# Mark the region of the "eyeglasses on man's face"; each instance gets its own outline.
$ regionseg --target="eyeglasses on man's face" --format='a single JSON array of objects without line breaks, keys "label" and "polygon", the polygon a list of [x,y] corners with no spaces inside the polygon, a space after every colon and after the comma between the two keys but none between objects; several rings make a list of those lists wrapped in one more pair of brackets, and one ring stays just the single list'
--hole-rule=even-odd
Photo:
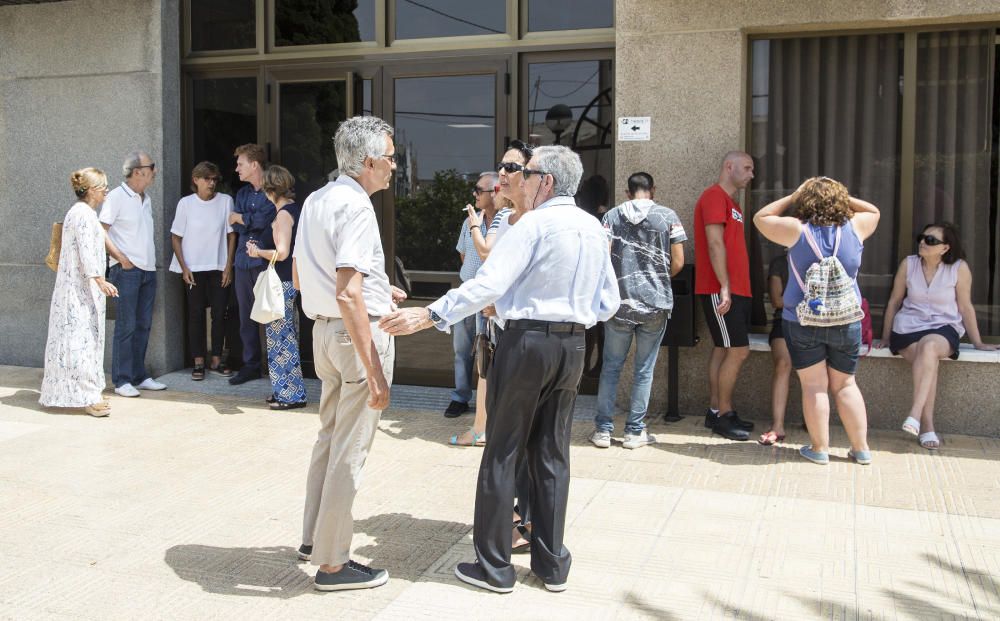
[{"label": "eyeglasses on man's face", "polygon": [[387,159],[391,163],[399,165],[400,161],[399,154],[397,153],[390,154],[383,154],[377,157],[381,159]]},{"label": "eyeglasses on man's face", "polygon": [[156,166],[155,162],[151,162],[150,164],[144,165],[139,165],[134,167],[134,169],[138,169],[149,168],[151,172],[155,172],[155,168]]},{"label": "eyeglasses on man's face", "polygon": [[538,175],[542,176],[550,174],[549,172],[540,170],[535,170],[527,168],[522,168],[522,173],[525,179],[530,179],[534,175]]},{"label": "eyeglasses on man's face", "polygon": [[494,188],[489,188],[485,189],[477,186],[472,189],[472,193],[478,198],[481,194],[488,194],[492,192]]},{"label": "eyeglasses on man's face", "polygon": [[497,163],[497,170],[507,172],[505,173],[511,174],[522,171],[524,166],[519,163],[515,162],[508,162],[502,161]]}]

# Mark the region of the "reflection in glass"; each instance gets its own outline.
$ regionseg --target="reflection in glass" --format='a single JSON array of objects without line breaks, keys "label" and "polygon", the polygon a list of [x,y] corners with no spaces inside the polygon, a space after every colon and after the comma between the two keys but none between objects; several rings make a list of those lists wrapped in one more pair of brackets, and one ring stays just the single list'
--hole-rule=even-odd
[{"label": "reflection in glass", "polygon": [[395,0],[395,39],[411,39],[471,35],[506,34],[506,3],[499,0]]},{"label": "reflection in glass", "polygon": [[279,120],[281,163],[295,176],[297,200],[301,202],[312,192],[326,184],[330,173],[337,167],[335,152],[332,138],[340,122],[346,119],[346,83],[342,81],[285,83],[280,85],[279,96],[280,105]]},{"label": "reflection in glass", "polygon": [[331,0],[327,1],[307,0],[275,0],[275,46],[288,46],[343,43],[375,40],[375,0]]},{"label": "reflection in glass", "polygon": [[533,32],[579,29],[610,28],[614,26],[614,0],[529,0],[528,9],[528,31]]},{"label": "reflection in glass", "polygon": [[204,51],[246,49],[256,47],[256,31],[255,0],[215,0],[211,1],[191,1],[191,51]]},{"label": "reflection in glass", "polygon": [[236,161],[232,153],[236,146],[257,141],[257,116],[256,112],[257,94],[256,78],[250,77],[235,78],[199,79],[192,80],[192,109],[191,126],[193,130],[193,156],[192,165],[207,159],[219,166],[223,177],[217,191],[233,195],[242,184],[234,170]]},{"label": "reflection in glass", "polygon": [[611,207],[613,176],[613,102],[612,98],[614,78],[611,60],[592,60],[548,63],[531,63],[528,68],[528,88],[527,92],[529,141],[541,145],[561,144],[572,148],[579,153],[584,165],[584,175],[576,199],[581,208],[598,217]]}]

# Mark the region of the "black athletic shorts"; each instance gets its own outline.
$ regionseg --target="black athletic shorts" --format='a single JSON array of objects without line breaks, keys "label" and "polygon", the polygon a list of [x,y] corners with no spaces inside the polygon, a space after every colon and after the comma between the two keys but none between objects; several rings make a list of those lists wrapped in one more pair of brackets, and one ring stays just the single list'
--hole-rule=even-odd
[{"label": "black athletic shorts", "polygon": [[699,295],[703,311],[715,346],[727,348],[734,347],[747,347],[749,343],[749,332],[751,317],[751,297],[731,295],[731,305],[729,311],[724,315],[720,315],[716,309],[719,303],[719,293],[709,295]]}]

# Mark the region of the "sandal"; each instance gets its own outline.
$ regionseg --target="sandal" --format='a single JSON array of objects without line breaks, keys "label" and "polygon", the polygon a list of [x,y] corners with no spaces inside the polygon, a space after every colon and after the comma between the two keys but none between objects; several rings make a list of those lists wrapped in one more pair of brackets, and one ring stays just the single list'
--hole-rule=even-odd
[{"label": "sandal", "polygon": [[204,364],[196,364],[192,370],[191,379],[194,381],[201,381],[205,379],[206,369]]},{"label": "sandal", "polygon": [[912,417],[908,416],[905,420],[901,427],[903,431],[914,436],[920,436],[920,421]]},{"label": "sandal", "polygon": [[220,362],[219,364],[213,367],[209,367],[208,370],[223,377],[229,377],[233,375],[232,371],[225,362]]},{"label": "sandal", "polygon": [[111,411],[111,404],[107,401],[103,401],[98,403],[85,406],[84,411],[89,415],[95,417],[106,417],[110,415]]},{"label": "sandal", "polygon": [[277,403],[277,398],[272,392],[272,395],[271,395],[265,399],[265,403],[272,404]]},{"label": "sandal", "polygon": [[922,447],[928,450],[936,450],[940,448],[941,442],[939,437],[933,430],[919,435],[919,442]]},{"label": "sandal", "polygon": [[781,442],[785,440],[785,434],[776,434],[772,429],[759,436],[758,443],[762,445],[769,446],[776,444],[777,442]]},{"label": "sandal", "polygon": [[307,406],[307,401],[296,402],[292,402],[288,403],[275,401],[276,402],[270,403],[269,408],[273,410],[279,411],[303,408]]},{"label": "sandal", "polygon": [[526,553],[530,552],[531,540],[531,532],[524,524],[515,524],[514,528],[525,541],[517,546],[512,545],[511,554]]},{"label": "sandal", "polygon": [[452,436],[449,440],[449,445],[453,446],[470,447],[474,446],[479,447],[485,446],[485,431],[477,434],[474,430],[470,429],[469,432],[472,436],[472,443],[459,442],[459,435]]}]

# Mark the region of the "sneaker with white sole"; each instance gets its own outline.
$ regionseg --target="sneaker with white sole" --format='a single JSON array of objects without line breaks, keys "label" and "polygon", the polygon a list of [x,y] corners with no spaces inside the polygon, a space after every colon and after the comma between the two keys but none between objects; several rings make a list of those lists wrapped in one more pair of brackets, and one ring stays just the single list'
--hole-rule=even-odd
[{"label": "sneaker with white sole", "polygon": [[138,388],[142,390],[159,391],[164,390],[168,387],[166,385],[155,380],[151,377],[148,377],[139,384]]},{"label": "sneaker with white sole", "polygon": [[312,545],[301,544],[297,551],[298,560],[306,561],[310,561],[313,547]]},{"label": "sneaker with white sole", "polygon": [[638,434],[626,433],[624,436],[623,447],[627,449],[634,449],[657,442],[655,436],[650,435],[644,430]]},{"label": "sneaker with white sole", "polygon": [[339,571],[330,573],[318,571],[315,578],[315,589],[322,591],[335,591],[373,588],[383,585],[389,580],[388,572],[383,569],[375,569],[353,561],[348,561]]},{"label": "sneaker with white sole", "polygon": [[589,441],[595,446],[599,448],[609,448],[611,444],[611,435],[609,431],[603,431],[596,428],[589,437]]},{"label": "sneaker with white sole", "polygon": [[139,392],[134,386],[129,383],[124,384],[115,388],[115,393],[123,397],[136,397],[141,396]]},{"label": "sneaker with white sole", "polygon": [[509,593],[513,591],[513,586],[498,586],[490,584],[487,580],[485,572],[476,561],[471,563],[459,563],[454,570],[455,576],[464,583],[497,593]]}]

